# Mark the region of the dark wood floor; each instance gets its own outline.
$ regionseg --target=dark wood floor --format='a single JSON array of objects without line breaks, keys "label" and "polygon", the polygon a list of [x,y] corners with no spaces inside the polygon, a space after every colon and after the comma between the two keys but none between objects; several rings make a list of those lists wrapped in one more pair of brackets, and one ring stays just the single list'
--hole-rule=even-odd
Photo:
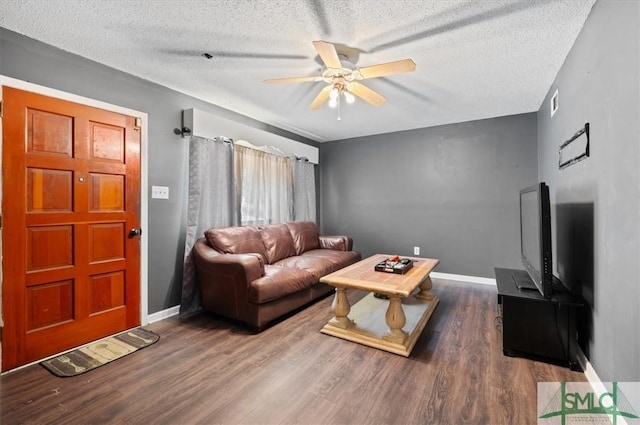
[{"label": "dark wood floor", "polygon": [[[325,335],[318,332],[330,317],[330,296],[255,336],[235,324],[205,314],[187,321],[168,319],[146,327],[162,336],[159,342],[130,356],[75,378],[56,378],[38,364],[0,377],[0,424],[101,424],[411,424],[536,424],[536,384],[540,381],[585,381],[584,375],[563,367],[502,355],[501,334],[497,316],[495,287],[434,279],[434,291],[441,301],[410,356],[406,358]],[[349,296],[353,303],[365,294],[354,290]]]}]

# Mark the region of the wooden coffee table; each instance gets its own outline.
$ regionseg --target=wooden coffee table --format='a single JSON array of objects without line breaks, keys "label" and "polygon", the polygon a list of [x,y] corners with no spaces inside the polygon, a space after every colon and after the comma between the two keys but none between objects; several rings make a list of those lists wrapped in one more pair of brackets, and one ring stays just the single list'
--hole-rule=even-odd
[{"label": "wooden coffee table", "polygon": [[[323,277],[319,280],[336,288],[335,296],[332,306],[333,318],[322,328],[321,332],[330,335],[408,357],[439,301],[431,292],[432,284],[429,274],[438,264],[440,260],[408,257],[416,262],[404,275],[374,271],[375,265],[391,256],[378,254]],[[351,307],[346,294],[347,289],[357,289],[373,292]],[[374,297],[374,292],[388,296],[388,300]]]}]

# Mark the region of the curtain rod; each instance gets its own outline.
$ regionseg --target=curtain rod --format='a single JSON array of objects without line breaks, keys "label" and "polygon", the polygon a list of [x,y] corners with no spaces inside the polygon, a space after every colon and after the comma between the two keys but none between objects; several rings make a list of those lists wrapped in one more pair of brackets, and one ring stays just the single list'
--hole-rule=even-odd
[{"label": "curtain rod", "polygon": [[241,139],[236,142],[237,145],[253,149],[260,150],[260,151],[273,154],[287,157],[291,157],[297,161],[309,162],[308,158],[299,156],[293,153],[289,153],[285,152],[278,148],[272,145],[257,146],[246,140]]}]

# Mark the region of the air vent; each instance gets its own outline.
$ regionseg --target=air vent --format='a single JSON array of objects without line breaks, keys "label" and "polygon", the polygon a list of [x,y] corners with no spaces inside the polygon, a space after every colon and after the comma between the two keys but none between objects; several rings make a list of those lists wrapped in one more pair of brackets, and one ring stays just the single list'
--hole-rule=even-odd
[{"label": "air vent", "polygon": [[556,89],[556,90],[550,101],[550,116],[553,117],[558,109],[558,89]]}]

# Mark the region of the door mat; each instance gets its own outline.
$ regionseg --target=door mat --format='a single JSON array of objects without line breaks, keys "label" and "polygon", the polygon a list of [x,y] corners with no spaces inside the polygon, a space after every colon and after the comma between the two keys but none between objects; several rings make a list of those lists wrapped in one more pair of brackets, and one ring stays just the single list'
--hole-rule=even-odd
[{"label": "door mat", "polygon": [[63,377],[77,376],[106,364],[153,344],[158,341],[160,337],[153,332],[140,328],[136,328],[119,334],[96,341],[74,350],[47,360],[40,362],[40,364],[56,376]]}]

